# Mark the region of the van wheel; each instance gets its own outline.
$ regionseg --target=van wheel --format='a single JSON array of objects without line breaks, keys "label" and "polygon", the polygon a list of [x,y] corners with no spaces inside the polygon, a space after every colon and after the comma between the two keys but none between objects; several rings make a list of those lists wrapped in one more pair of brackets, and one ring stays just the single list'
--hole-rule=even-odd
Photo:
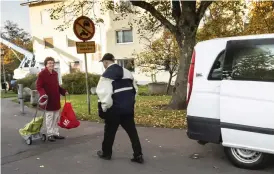
[{"label": "van wheel", "polygon": [[264,153],[259,152],[245,149],[234,148],[228,147],[224,147],[224,150],[226,155],[231,163],[237,167],[242,168],[249,169],[253,169],[253,170],[265,168],[268,163],[269,155]]}]

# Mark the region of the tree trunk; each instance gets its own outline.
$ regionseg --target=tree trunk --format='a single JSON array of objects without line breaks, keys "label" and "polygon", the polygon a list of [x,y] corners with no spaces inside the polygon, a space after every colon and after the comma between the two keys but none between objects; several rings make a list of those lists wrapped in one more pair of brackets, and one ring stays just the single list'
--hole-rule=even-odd
[{"label": "tree trunk", "polygon": [[170,73],[170,75],[169,80],[167,86],[166,93],[168,96],[170,86],[171,84],[172,77],[173,73]]},{"label": "tree trunk", "polygon": [[179,68],[173,91],[172,98],[169,104],[169,108],[176,110],[185,109],[186,109],[187,105],[186,104],[187,90],[187,86],[188,72],[194,46],[196,41],[195,39],[196,35],[194,30],[190,33],[186,33],[185,31],[185,35],[184,39],[179,39],[184,37],[181,36],[176,39],[178,43],[180,50]]}]

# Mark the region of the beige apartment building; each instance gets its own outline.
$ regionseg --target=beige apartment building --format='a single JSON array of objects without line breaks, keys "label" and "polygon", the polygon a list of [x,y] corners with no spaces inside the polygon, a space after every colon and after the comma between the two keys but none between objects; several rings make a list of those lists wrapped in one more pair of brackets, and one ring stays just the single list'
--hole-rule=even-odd
[{"label": "beige apartment building", "polygon": [[[80,41],[73,32],[72,22],[68,28],[63,31],[56,30],[55,28],[66,21],[72,19],[72,16],[66,15],[62,18],[58,20],[52,20],[50,17],[50,13],[48,10],[63,2],[57,1],[51,1],[39,0],[37,1],[29,1],[21,5],[29,5],[29,10],[31,30],[31,34],[33,38],[33,47],[36,60],[42,63],[46,56],[51,56],[56,59],[57,63],[56,69],[59,73],[59,80],[61,80],[61,76],[76,70],[85,71],[84,54],[77,54],[75,42]],[[108,52],[114,54],[118,64],[131,70],[137,81],[142,84],[151,82],[151,78],[149,73],[143,73],[138,66],[134,65],[134,59],[132,55],[133,53],[142,51],[145,45],[140,39],[140,37],[137,32],[137,26],[134,24],[131,28],[128,23],[139,16],[132,15],[123,20],[115,21],[113,19],[122,14],[110,11],[101,14],[100,8],[101,9],[100,3],[96,3],[88,16],[89,18],[93,19],[95,14],[104,20],[104,22],[95,24],[96,31],[92,41],[95,41],[96,45],[96,53],[91,54],[87,54],[88,72],[92,73],[101,74],[104,70],[102,65],[99,61],[104,54]],[[161,72],[157,74],[157,81],[167,81],[169,76],[168,72]],[[120,2],[115,0],[115,4]]]}]

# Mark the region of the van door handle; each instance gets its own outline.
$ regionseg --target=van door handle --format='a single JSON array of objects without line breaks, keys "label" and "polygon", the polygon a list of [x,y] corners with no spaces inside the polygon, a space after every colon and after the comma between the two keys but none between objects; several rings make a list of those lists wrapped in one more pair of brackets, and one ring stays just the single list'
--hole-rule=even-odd
[{"label": "van door handle", "polygon": [[202,73],[196,73],[196,77],[202,77],[203,76]]},{"label": "van door handle", "polygon": [[220,85],[218,85],[217,87],[216,85],[215,92],[220,92]]}]

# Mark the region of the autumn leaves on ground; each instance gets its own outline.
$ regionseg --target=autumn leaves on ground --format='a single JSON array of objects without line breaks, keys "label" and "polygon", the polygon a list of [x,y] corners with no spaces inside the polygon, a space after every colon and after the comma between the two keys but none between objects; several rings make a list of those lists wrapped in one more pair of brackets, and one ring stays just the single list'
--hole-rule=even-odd
[{"label": "autumn leaves on ground", "polygon": [[[136,98],[135,113],[135,118],[136,124],[143,126],[153,127],[174,128],[186,128],[186,112],[183,110],[168,110],[164,107],[170,102],[171,96],[149,96],[147,87],[143,86],[139,86],[139,94]],[[70,95],[67,98],[67,102],[71,102],[73,108],[79,120],[102,122],[98,115],[97,104],[98,99],[96,95],[91,95],[91,115],[88,114],[88,107],[85,93],[81,95]],[[6,94],[2,93],[1,98],[14,98],[13,101],[18,102],[17,98],[17,94],[13,93],[11,91]],[[65,99],[63,96],[60,104],[64,105]],[[32,107],[29,102],[25,102],[25,106]]]},{"label": "autumn leaves on ground", "polygon": [[[135,118],[136,124],[144,126],[164,127],[167,128],[185,128],[186,124],[185,111],[166,110],[161,106],[167,105],[170,100],[171,96],[137,96],[136,100],[135,111]],[[91,100],[91,115],[88,115],[88,108],[86,102],[86,95],[71,95],[70,98],[71,103],[78,118],[82,120],[99,121],[103,121],[98,117],[97,104],[97,97],[92,95]],[[62,100],[62,104],[65,102]]]}]

